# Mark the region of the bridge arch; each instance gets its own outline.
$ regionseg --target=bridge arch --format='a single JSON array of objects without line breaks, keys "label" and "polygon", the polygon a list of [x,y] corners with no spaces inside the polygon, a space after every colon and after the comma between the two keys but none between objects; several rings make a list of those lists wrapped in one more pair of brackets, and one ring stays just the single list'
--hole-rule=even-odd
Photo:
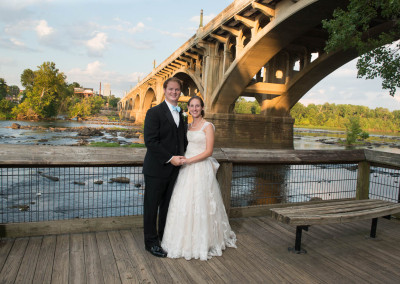
[{"label": "bridge arch", "polygon": [[200,79],[194,73],[189,70],[181,70],[177,72],[172,76],[184,81],[183,82],[183,88],[182,92],[185,97],[192,97],[196,95],[203,96],[203,92],[204,92]]},{"label": "bridge arch", "polygon": [[157,100],[155,91],[151,87],[147,89],[144,96],[142,108],[144,112],[145,112],[156,104]]},{"label": "bridge arch", "polygon": [[[229,113],[232,109],[232,105],[249,84],[255,75],[276,55],[298,37],[313,28],[320,25],[322,19],[329,17],[332,10],[338,6],[338,1],[323,1],[303,0],[296,3],[296,5],[289,6],[282,16],[276,18],[263,28],[256,32],[250,33],[244,28],[245,41],[243,50],[232,63],[224,75],[224,80],[221,80],[217,87],[212,94],[210,102],[211,111],[215,113]],[[323,11],[330,11],[325,15]]]}]

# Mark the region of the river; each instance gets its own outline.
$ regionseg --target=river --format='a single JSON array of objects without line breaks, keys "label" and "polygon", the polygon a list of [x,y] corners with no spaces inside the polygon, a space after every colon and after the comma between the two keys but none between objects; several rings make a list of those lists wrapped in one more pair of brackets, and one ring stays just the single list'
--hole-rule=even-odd
[{"label": "river", "polygon": [[[54,121],[40,121],[36,122],[26,121],[0,121],[0,144],[46,145],[76,145],[80,138],[76,131],[66,131],[58,132],[49,130],[52,128],[92,127],[97,128],[111,128],[115,127],[122,128],[131,128],[131,126],[124,126],[117,123],[104,124],[100,122],[74,121],[64,120],[56,120]],[[344,146],[336,143],[339,137],[345,137],[345,131],[318,129],[311,129],[294,127],[294,150],[327,149],[343,149],[366,148],[395,153],[400,153],[400,136],[384,133],[370,134],[370,137],[375,138],[385,139],[386,142],[375,142],[367,145],[359,146]],[[107,142],[113,141],[122,144],[136,143],[140,140],[136,138],[125,138],[118,133],[116,137],[108,133],[104,132],[104,136],[93,136],[88,139],[88,142],[96,142],[100,141]],[[24,126],[38,126],[43,127],[40,129],[12,129],[11,126],[14,122]],[[216,134],[218,136],[218,129]]]}]

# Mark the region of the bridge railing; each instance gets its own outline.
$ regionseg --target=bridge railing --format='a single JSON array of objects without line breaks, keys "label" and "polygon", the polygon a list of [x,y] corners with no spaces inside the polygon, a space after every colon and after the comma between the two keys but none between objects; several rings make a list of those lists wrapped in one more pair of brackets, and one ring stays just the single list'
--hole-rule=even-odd
[{"label": "bridge railing", "polygon": [[[141,169],[146,149],[112,148],[25,146],[3,145],[0,154],[0,236],[17,236],[115,229],[142,225],[143,199],[145,188],[144,180]],[[299,203],[323,200],[376,198],[399,202],[400,155],[367,150],[259,150],[216,148],[213,155],[221,164],[217,175],[225,205],[230,217],[258,216],[267,215],[271,207],[284,206],[289,203]]]}]

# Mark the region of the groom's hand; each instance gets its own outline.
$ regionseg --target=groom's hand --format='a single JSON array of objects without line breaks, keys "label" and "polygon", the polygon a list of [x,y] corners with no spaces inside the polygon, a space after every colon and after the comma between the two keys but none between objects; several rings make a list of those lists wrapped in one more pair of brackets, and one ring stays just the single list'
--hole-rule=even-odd
[{"label": "groom's hand", "polygon": [[171,162],[171,164],[175,166],[179,166],[183,165],[184,157],[185,156],[173,156],[170,162]]}]

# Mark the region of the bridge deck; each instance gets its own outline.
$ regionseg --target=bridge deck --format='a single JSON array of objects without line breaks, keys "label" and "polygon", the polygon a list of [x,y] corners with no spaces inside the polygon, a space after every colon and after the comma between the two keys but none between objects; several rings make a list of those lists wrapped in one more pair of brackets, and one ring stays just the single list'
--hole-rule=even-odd
[{"label": "bridge deck", "polygon": [[152,256],[144,250],[142,229],[37,237],[0,240],[0,283],[22,282],[27,283],[145,283],[259,283],[263,282],[274,283],[342,283],[357,282],[380,283],[398,283],[400,276],[400,222],[392,220],[379,219],[377,240],[366,239],[364,236],[369,234],[370,220],[344,224],[324,225],[313,227],[304,234],[303,241],[308,253],[304,255],[290,254],[286,248],[292,244],[295,231],[295,227],[278,223],[267,217],[235,219],[230,221],[238,237],[238,249],[227,248],[222,257],[215,257],[206,262],[195,260],[188,261],[181,259],[159,259]]}]

